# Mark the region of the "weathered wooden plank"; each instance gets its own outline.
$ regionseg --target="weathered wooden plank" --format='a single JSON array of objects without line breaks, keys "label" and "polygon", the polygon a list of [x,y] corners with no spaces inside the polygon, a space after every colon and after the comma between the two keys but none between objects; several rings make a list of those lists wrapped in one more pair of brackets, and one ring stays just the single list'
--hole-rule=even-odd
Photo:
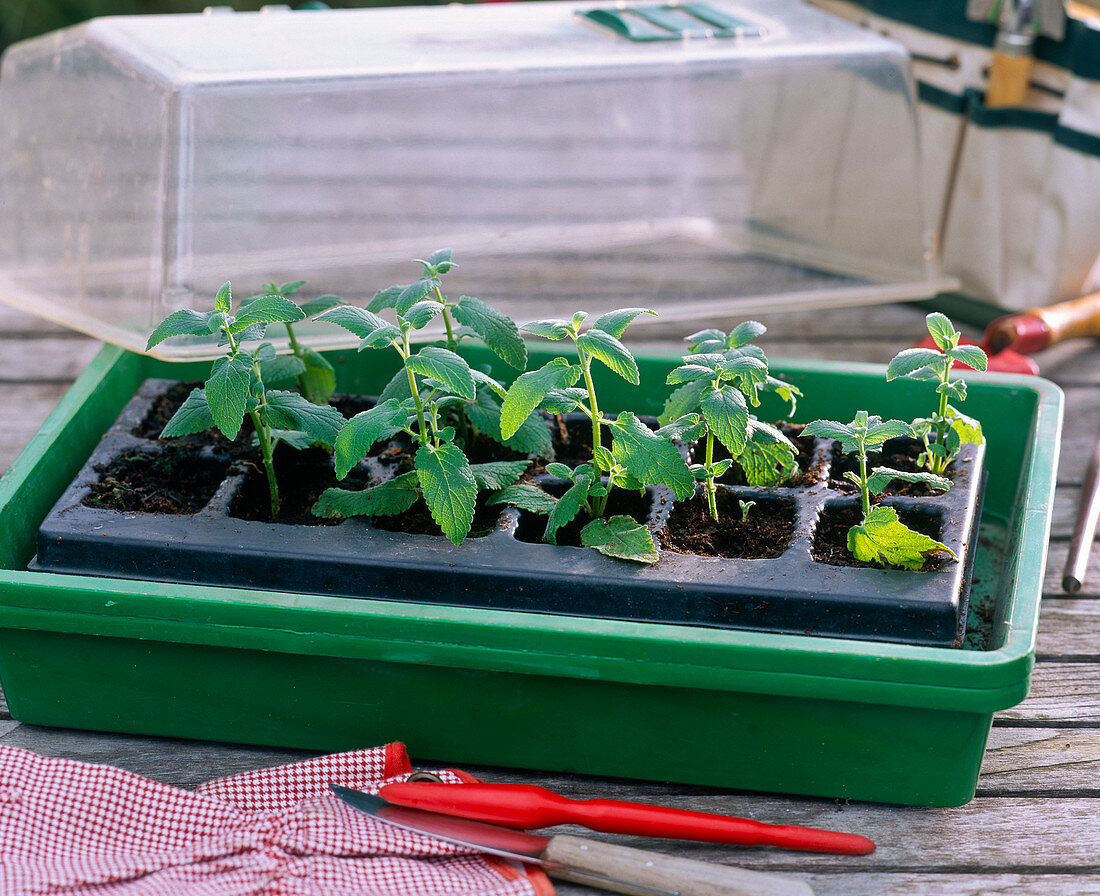
[{"label": "weathered wooden plank", "polygon": [[0,471],[6,471],[22,449],[33,436],[69,388],[68,382],[52,383],[24,383],[8,384],[3,387],[4,399],[0,406],[0,430],[4,434],[0,442]]},{"label": "weathered wooden plank", "polygon": [[1067,598],[1049,597],[1044,599],[1040,616],[1037,649],[1037,655],[1042,659],[1088,658],[1090,662],[1100,662],[1100,600],[1093,598]]},{"label": "weathered wooden plank", "polygon": [[[1067,540],[1059,539],[1050,541],[1043,585],[1044,596],[1064,596],[1062,581],[1069,546]],[[1100,597],[1100,540],[1091,549],[1083,587],[1077,596],[1084,597]]]},{"label": "weathered wooden plank", "polygon": [[62,384],[66,385],[82,373],[101,348],[102,344],[90,338],[73,335],[59,334],[51,337],[19,338],[4,338],[3,343],[3,358],[0,362],[0,382],[7,388],[12,384],[41,383]]},{"label": "weathered wooden plank", "polygon": [[1100,662],[1037,662],[1032,677],[1031,690],[1028,698],[1016,707],[1002,711],[997,717],[1000,722],[1040,724],[1047,726],[1100,726]]},{"label": "weathered wooden plank", "polygon": [[978,787],[979,796],[1077,794],[1100,795],[1100,730],[1093,728],[1025,728],[996,726],[991,730]]}]

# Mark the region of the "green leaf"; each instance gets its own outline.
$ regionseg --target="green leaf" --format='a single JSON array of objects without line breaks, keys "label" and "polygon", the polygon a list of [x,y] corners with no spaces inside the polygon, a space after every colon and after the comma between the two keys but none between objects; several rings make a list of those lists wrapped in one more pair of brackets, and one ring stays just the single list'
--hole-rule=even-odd
[{"label": "green leaf", "polygon": [[416,329],[420,329],[426,326],[432,319],[443,311],[443,305],[433,299],[426,299],[412,305],[402,316]]},{"label": "green leaf", "polygon": [[486,504],[492,506],[503,504],[511,505],[528,512],[539,514],[549,514],[557,504],[558,500],[537,486],[527,483],[516,483],[496,492],[486,500]]},{"label": "green leaf", "polygon": [[947,416],[951,423],[951,427],[958,436],[960,445],[967,444],[981,445],[985,441],[980,422],[975,419],[963,414],[949,404]]},{"label": "green leaf", "polygon": [[549,514],[543,537],[544,541],[549,544],[556,544],[556,532],[567,525],[575,518],[587,501],[590,489],[596,480],[594,474],[581,475],[556,503]]},{"label": "green leaf", "polygon": [[305,365],[305,369],[299,379],[300,388],[307,399],[316,404],[327,404],[336,388],[335,371],[331,364],[321,355],[315,351],[307,348],[303,350],[302,359]]},{"label": "green leaf", "polygon": [[451,312],[459,323],[471,329],[485,342],[486,346],[508,364],[516,369],[524,370],[527,360],[527,351],[516,324],[511,318],[479,299],[463,295],[456,304],[452,306]]},{"label": "green leaf", "polygon": [[395,307],[399,298],[406,289],[406,285],[393,285],[377,292],[372,300],[366,307],[367,310],[375,314],[383,310],[390,309]]},{"label": "green leaf", "polygon": [[373,445],[386,433],[405,424],[407,417],[407,411],[396,399],[390,399],[354,416],[343,425],[333,444],[335,472],[338,479],[343,479],[347,474],[370,450]]},{"label": "green leaf", "polygon": [[475,368],[471,368],[471,374],[477,387],[486,386],[493,392],[502,399],[506,394],[506,389],[496,380],[482,371]]},{"label": "green leaf", "polygon": [[797,470],[796,453],[794,449],[781,434],[769,427],[764,426],[755,421],[750,436],[737,460],[743,471],[749,484],[760,487],[774,487],[786,482]]},{"label": "green leaf", "polygon": [[215,296],[214,305],[216,312],[229,313],[232,306],[232,296],[231,283],[227,280],[219,289]]},{"label": "green leaf", "polygon": [[235,438],[240,429],[247,406],[253,369],[251,361],[241,353],[233,356],[220,358],[215,361],[210,378],[206,381],[204,393],[215,425],[229,439]]},{"label": "green leaf", "polygon": [[593,548],[607,556],[648,564],[659,562],[660,557],[648,529],[629,516],[618,515],[607,519],[595,519],[585,525],[581,532],[581,541],[583,545]]},{"label": "green leaf", "polygon": [[719,352],[726,348],[726,334],[718,329],[712,328],[697,332],[685,338],[691,352]]},{"label": "green leaf", "polygon": [[265,395],[265,405],[261,413],[263,421],[269,426],[302,432],[309,436],[313,442],[332,447],[346,421],[342,414],[334,407],[315,404],[296,392],[282,391],[268,391]]},{"label": "green leaf", "polygon": [[656,316],[657,312],[653,310],[641,308],[628,308],[612,311],[600,316],[592,325],[591,329],[605,332],[616,339],[620,338],[625,330],[639,315],[646,314]]},{"label": "green leaf", "polygon": [[613,438],[612,452],[617,460],[640,482],[646,484],[663,484],[671,488],[679,500],[685,500],[694,494],[694,482],[686,463],[675,446],[669,441],[655,434],[631,412],[622,411],[616,420],[609,423]]},{"label": "green leaf", "polygon": [[790,406],[786,417],[792,417],[795,413],[797,405],[797,399],[803,396],[803,393],[796,387],[780,379],[769,375],[761,387],[765,391],[770,391],[775,393],[782,399],[788,402]]},{"label": "green leaf", "polygon": [[401,331],[395,326],[371,311],[353,306],[344,305],[332,309],[319,316],[317,320],[331,322],[346,329],[364,341],[367,347],[381,347],[400,337]]},{"label": "green leaf", "polygon": [[306,364],[295,355],[277,355],[267,360],[261,360],[261,376],[264,384],[273,384],[290,380],[295,380],[306,371]]},{"label": "green leaf", "polygon": [[944,550],[954,558],[955,554],[946,545],[910,529],[900,522],[896,512],[893,508],[880,505],[872,508],[864,522],[850,529],[848,535],[848,550],[859,560],[885,566],[895,566],[910,569],[921,569],[927,557]]},{"label": "green leaf", "polygon": [[728,387],[704,395],[701,402],[702,411],[710,429],[733,457],[739,456],[743,451],[748,435],[748,407],[745,397],[736,388]]},{"label": "green leaf", "polygon": [[400,366],[380,394],[377,403],[381,404],[391,399],[395,399],[401,402],[411,399],[411,392],[406,369]]},{"label": "green leaf", "polygon": [[557,478],[568,479],[573,479],[573,470],[566,465],[558,462],[553,462],[546,466],[546,473]]},{"label": "green leaf", "polygon": [[520,330],[538,336],[554,340],[559,340],[570,335],[569,322],[559,319],[547,320],[534,321],[519,327]]},{"label": "green leaf", "polygon": [[413,306],[430,296],[441,283],[437,278],[431,277],[421,279],[406,287],[397,298],[394,307],[398,315],[404,317]]},{"label": "green leaf", "polygon": [[203,313],[188,309],[182,309],[171,314],[158,325],[148,339],[146,350],[150,350],[168,338],[183,335],[208,336],[211,332],[209,326],[213,315],[209,313]]},{"label": "green leaf", "polygon": [[292,323],[302,320],[305,316],[300,307],[289,299],[276,295],[268,295],[251,302],[236,315],[230,328],[230,332],[237,334],[256,324],[285,323]]},{"label": "green leaf", "polygon": [[694,441],[706,434],[706,425],[699,414],[691,413],[682,416],[660,427],[657,431],[658,436],[671,440]]},{"label": "green leaf", "polygon": [[913,472],[901,471],[885,467],[878,467],[873,470],[868,478],[868,488],[871,494],[880,495],[892,481],[899,480],[912,483],[923,482],[934,488],[946,491],[950,489],[952,484],[949,479],[926,472]]},{"label": "green leaf", "polygon": [[909,423],[896,419],[884,421],[873,415],[869,421],[866,437],[866,445],[870,448],[878,447],[890,439],[908,437],[912,436],[913,430]]},{"label": "green leaf", "polygon": [[[304,433],[299,431],[269,429],[269,437],[273,451],[279,443],[284,443],[295,450],[305,450],[313,446],[314,440]],[[259,444],[258,436],[253,436],[253,446],[258,448]]]},{"label": "green leaf", "polygon": [[574,385],[580,377],[582,372],[579,366],[570,364],[565,358],[555,358],[539,369],[522,374],[510,387],[503,403],[501,417],[501,431],[504,438],[510,438],[549,392]]},{"label": "green leaf", "polygon": [[[898,377],[910,377],[927,368],[942,367],[946,362],[946,357],[936,350],[927,348],[911,348],[901,352],[890,361],[887,370],[886,378],[889,382]],[[916,378],[928,378],[925,376],[919,376]]]},{"label": "green leaf", "polygon": [[414,461],[424,498],[435,521],[440,527],[447,538],[457,545],[461,543],[470,530],[474,516],[478,487],[466,457],[458,447],[452,444],[445,444],[437,448],[427,445],[420,446],[415,455]]},{"label": "green leaf", "polygon": [[702,381],[710,382],[718,378],[717,371],[712,368],[700,365],[686,364],[671,370],[666,379],[666,383],[670,385],[687,384]]},{"label": "green leaf", "polygon": [[576,339],[577,347],[600,361],[624,379],[634,385],[638,385],[640,381],[639,371],[636,363],[629,350],[613,336],[600,330],[591,330]]},{"label": "green leaf", "polygon": [[586,388],[572,387],[565,389],[557,389],[549,392],[539,405],[539,408],[553,414],[562,414],[569,413],[582,406],[589,396]]},{"label": "green leaf", "polygon": [[608,449],[602,446],[598,446],[594,451],[593,460],[599,470],[606,472],[610,472],[616,463],[613,455]]},{"label": "green leaf", "polygon": [[471,465],[470,467],[479,489],[492,490],[498,490],[513,484],[532,462],[526,459],[514,461],[500,461]]},{"label": "green leaf", "polygon": [[323,312],[339,306],[345,304],[345,300],[338,296],[326,294],[307,301],[302,303],[300,307],[305,317],[312,317]]},{"label": "green leaf", "polygon": [[659,421],[663,426],[688,414],[699,411],[702,396],[709,388],[708,382],[704,380],[698,380],[682,386],[671,393],[659,417]]},{"label": "green leaf", "polygon": [[360,516],[382,516],[399,514],[410,508],[420,496],[417,473],[412,471],[375,486],[359,491],[331,488],[322,493],[312,509],[314,515],[326,518],[346,518]]},{"label": "green leaf", "polygon": [[533,412],[508,439],[504,439],[500,429],[501,406],[497,403],[493,395],[485,390],[479,390],[475,402],[465,405],[465,411],[471,423],[480,431],[494,440],[524,454],[546,457],[553,457],[553,444],[551,434],[545,418]]},{"label": "green leaf", "polygon": [[947,352],[955,348],[958,342],[959,334],[947,316],[939,312],[933,312],[926,316],[926,325],[930,334],[940,351]]},{"label": "green leaf", "polygon": [[726,346],[731,349],[735,349],[747,344],[762,335],[766,332],[766,327],[757,321],[749,320],[740,324],[731,331],[725,342]]},{"label": "green leaf", "polygon": [[427,346],[406,360],[406,367],[416,373],[439,381],[450,391],[468,401],[475,400],[476,390],[469,365],[464,359],[452,351],[435,346]]},{"label": "green leaf", "polygon": [[952,360],[966,365],[978,371],[986,371],[988,364],[988,359],[986,354],[979,346],[973,345],[959,345],[954,349],[947,353]]},{"label": "green leaf", "polygon": [[189,395],[163,429],[159,437],[163,439],[180,437],[205,431],[215,425],[202,388],[195,388]]},{"label": "green leaf", "polygon": [[307,281],[303,280],[298,280],[282,284],[278,289],[278,293],[285,296],[291,295],[297,292],[301,287],[305,285]]},{"label": "green leaf", "polygon": [[444,248],[436,251],[430,254],[427,259],[413,259],[425,267],[426,273],[430,274],[441,274],[446,273],[454,267],[458,266],[451,261],[452,255],[452,249],[448,248]]}]

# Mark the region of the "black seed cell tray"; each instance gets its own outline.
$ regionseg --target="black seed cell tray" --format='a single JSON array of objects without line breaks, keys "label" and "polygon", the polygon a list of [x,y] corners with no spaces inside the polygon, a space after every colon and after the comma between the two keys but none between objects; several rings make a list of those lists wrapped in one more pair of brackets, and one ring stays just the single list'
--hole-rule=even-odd
[{"label": "black seed cell tray", "polygon": [[[442,537],[384,531],[359,518],[324,526],[259,522],[231,517],[229,509],[246,473],[227,459],[226,475],[202,509],[190,514],[136,513],[85,506],[82,502],[111,459],[127,451],[164,452],[168,444],[133,435],[170,382],[149,379],[131,401],[38,529],[38,554],[29,568],[71,574],[204,584],[399,601],[949,646],[960,644],[980,513],[982,451],[969,445],[955,462],[952,490],[930,498],[886,497],[884,503],[925,516],[938,539],[954,549],[960,560],[923,572],[838,566],[813,560],[812,551],[818,521],[824,511],[858,502],[858,497],[830,487],[828,474],[836,444],[822,439],[813,443],[815,480],[796,488],[727,487],[746,500],[792,500],[796,516],[795,532],[785,551],[775,559],[732,559],[691,556],[663,550],[660,562],[649,567],[609,558],[587,548],[530,543],[516,538],[520,512],[503,508],[487,535],[454,545]],[[647,520],[658,544],[674,499],[668,489],[649,487]],[[394,474],[394,468],[370,457],[354,474],[369,482]],[[202,452],[219,461],[218,449],[206,447]]]}]

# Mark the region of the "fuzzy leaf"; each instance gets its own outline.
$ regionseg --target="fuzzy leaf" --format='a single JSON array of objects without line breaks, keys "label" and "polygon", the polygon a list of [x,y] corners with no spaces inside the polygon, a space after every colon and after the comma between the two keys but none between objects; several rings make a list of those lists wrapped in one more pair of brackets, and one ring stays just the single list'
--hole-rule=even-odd
[{"label": "fuzzy leaf", "polygon": [[694,441],[704,435],[706,431],[706,426],[700,415],[696,413],[691,413],[682,416],[660,427],[657,431],[657,435],[670,440]]},{"label": "fuzzy leaf", "polygon": [[624,379],[634,385],[638,385],[640,381],[639,371],[636,363],[629,350],[614,337],[600,330],[591,330],[576,339],[577,347],[600,361]]},{"label": "fuzzy leaf", "polygon": [[416,471],[412,471],[372,487],[358,491],[333,488],[327,489],[320,497],[312,509],[314,515],[326,518],[346,518],[360,516],[382,516],[399,514],[410,508],[420,496]]},{"label": "fuzzy leaf", "polygon": [[405,287],[397,298],[393,307],[399,316],[405,317],[408,311],[419,302],[429,297],[441,283],[437,278],[429,277],[419,280]]},{"label": "fuzzy leaf", "polygon": [[923,482],[934,488],[946,491],[950,489],[952,484],[949,479],[926,472],[909,472],[883,467],[873,469],[868,478],[868,487],[871,494],[880,495],[892,481],[897,480],[913,483]]},{"label": "fuzzy leaf", "polygon": [[506,394],[506,389],[496,380],[482,371],[475,368],[471,368],[471,374],[477,387],[486,386],[502,399]]},{"label": "fuzzy leaf", "polygon": [[239,353],[231,357],[220,358],[215,361],[210,378],[206,381],[204,393],[215,425],[229,439],[235,438],[240,429],[247,406],[253,369],[251,361]]},{"label": "fuzzy leaf", "polygon": [[587,500],[591,488],[596,480],[593,474],[579,476],[573,484],[558,500],[549,513],[543,539],[547,544],[556,544],[556,534],[559,529],[569,524],[577,515]]},{"label": "fuzzy leaf", "polygon": [[186,335],[207,336],[211,333],[210,322],[213,315],[209,313],[203,313],[188,309],[182,309],[171,314],[156,327],[147,342],[147,351],[167,339],[175,336]]},{"label": "fuzzy leaf", "polygon": [[554,340],[559,340],[569,335],[569,322],[558,319],[546,320],[534,321],[519,327],[520,330],[538,336]]},{"label": "fuzzy leaf", "polygon": [[648,529],[629,516],[618,515],[607,519],[595,519],[585,525],[581,532],[581,541],[583,545],[593,548],[607,556],[648,564],[659,562],[660,557]]},{"label": "fuzzy leaf", "polygon": [[180,437],[205,431],[215,425],[202,388],[195,388],[189,395],[163,429],[159,437],[163,439]]},{"label": "fuzzy leaf", "polygon": [[301,359],[294,355],[278,355],[261,361],[261,376],[265,384],[273,384],[296,379],[306,371],[306,365]]},{"label": "fuzzy leaf", "polygon": [[551,434],[544,418],[533,412],[508,439],[504,439],[500,429],[501,407],[492,395],[485,390],[479,390],[476,401],[465,406],[465,411],[471,423],[480,431],[492,439],[524,454],[546,457],[553,457],[553,444]]},{"label": "fuzzy leaf", "polygon": [[802,397],[803,393],[796,387],[780,379],[769,375],[764,382],[760,386],[761,390],[774,392],[782,399],[788,402],[790,406],[786,417],[792,417],[795,413],[797,405],[797,399]]},{"label": "fuzzy leaf", "polygon": [[859,560],[886,566],[895,566],[910,569],[921,569],[927,557],[944,550],[954,558],[955,554],[946,545],[910,529],[900,522],[896,512],[893,508],[880,505],[872,508],[864,522],[850,529],[848,535],[848,549]]},{"label": "fuzzy leaf", "polygon": [[404,285],[394,285],[378,291],[365,309],[375,314],[383,310],[395,308],[398,299],[407,287]]},{"label": "fuzzy leaf", "polygon": [[617,460],[638,482],[646,484],[663,484],[671,488],[679,500],[685,500],[694,494],[694,482],[686,463],[675,446],[669,441],[655,434],[632,413],[625,410],[619,414],[617,419],[609,423],[613,438],[612,452]]},{"label": "fuzzy leaf", "polygon": [[681,386],[670,394],[659,417],[659,421],[663,426],[688,414],[699,411],[701,397],[709,387],[707,381],[700,380]]},{"label": "fuzzy leaf", "polygon": [[920,379],[930,378],[927,374],[919,374],[927,368],[932,369],[947,362],[945,356],[936,350],[927,348],[910,348],[902,351],[889,362],[886,377],[888,382],[899,377],[914,377]]},{"label": "fuzzy leaf", "polygon": [[379,403],[366,411],[359,413],[343,424],[333,444],[335,472],[338,479],[343,479],[347,474],[370,450],[373,445],[388,432],[392,432],[393,428],[403,426],[407,418],[407,411],[396,399],[390,399]]},{"label": "fuzzy leaf", "polygon": [[400,401],[411,400],[411,390],[409,384],[407,372],[403,366],[398,369],[379,395],[378,400],[379,404],[392,399]]},{"label": "fuzzy leaf", "polygon": [[894,419],[884,421],[873,415],[869,420],[866,438],[866,445],[870,448],[878,447],[890,439],[908,437],[912,435],[912,429],[909,423]]},{"label": "fuzzy leaf", "polygon": [[958,435],[960,445],[967,444],[981,445],[985,441],[980,422],[975,419],[963,414],[949,404],[947,417],[951,422],[951,429]]},{"label": "fuzzy leaf", "polygon": [[305,369],[298,380],[303,393],[308,400],[316,404],[327,404],[336,388],[335,371],[331,364],[321,355],[315,351],[307,348],[303,350],[302,359],[305,365]]},{"label": "fuzzy leaf", "polygon": [[968,366],[978,371],[986,371],[988,364],[988,359],[986,354],[979,346],[973,345],[959,345],[948,353],[948,357],[955,361]]},{"label": "fuzzy leaf", "polygon": [[436,316],[444,310],[443,305],[433,299],[425,299],[414,304],[402,315],[416,330],[424,327]]},{"label": "fuzzy leaf", "polygon": [[592,325],[591,329],[602,331],[617,339],[621,337],[626,328],[640,315],[645,314],[656,316],[657,312],[649,309],[639,308],[628,308],[612,311],[600,316]]},{"label": "fuzzy leaf", "polygon": [[305,433],[314,442],[328,446],[332,446],[346,421],[342,414],[334,407],[314,404],[298,393],[286,391],[268,391],[265,396],[266,405],[261,413],[265,423],[276,428],[293,430]]},{"label": "fuzzy leaf", "polygon": [[427,346],[406,360],[406,366],[415,373],[437,380],[453,393],[468,401],[473,401],[477,393],[468,363],[461,357],[452,351],[435,346]]},{"label": "fuzzy leaf", "polygon": [[516,369],[524,370],[527,360],[527,350],[514,321],[506,315],[479,299],[463,295],[450,311],[457,321],[472,330],[485,342],[486,346],[508,364]]},{"label": "fuzzy leaf", "polygon": [[427,259],[415,259],[413,260],[423,265],[429,275],[440,274],[446,273],[457,265],[452,262],[452,248],[445,248],[436,251],[430,254]]},{"label": "fuzzy leaf", "polygon": [[415,454],[414,461],[423,495],[433,518],[448,539],[457,545],[466,537],[472,524],[475,508],[478,486],[466,457],[458,447],[452,444],[444,444],[437,448],[427,445],[421,446]]},{"label": "fuzzy leaf", "polygon": [[232,296],[231,283],[227,280],[219,289],[215,296],[214,305],[216,312],[226,313],[230,312],[232,305]]},{"label": "fuzzy leaf", "polygon": [[733,457],[739,456],[743,451],[748,435],[748,408],[745,397],[736,388],[728,387],[704,395],[701,402],[702,411],[710,429]]},{"label": "fuzzy leaf", "polygon": [[251,302],[239,311],[230,327],[232,333],[237,334],[257,324],[284,323],[292,323],[302,320],[305,316],[299,306],[287,298],[276,295],[265,295]]},{"label": "fuzzy leaf", "polygon": [[948,317],[940,312],[933,312],[926,316],[926,326],[935,343],[941,352],[948,352],[956,347],[959,335]]},{"label": "fuzzy leaf", "polygon": [[519,460],[515,461],[500,461],[469,465],[479,489],[490,490],[498,490],[513,484],[532,462],[528,460]]},{"label": "fuzzy leaf", "polygon": [[762,335],[766,332],[766,328],[763,324],[753,320],[749,320],[742,323],[735,327],[726,338],[725,343],[728,348],[733,349],[739,348]]},{"label": "fuzzy leaf", "polygon": [[719,329],[711,328],[690,335],[684,339],[689,345],[690,352],[719,352],[726,348],[726,334]]},{"label": "fuzzy leaf", "polygon": [[501,431],[504,438],[510,438],[549,392],[574,385],[582,374],[579,366],[570,364],[565,358],[555,358],[538,370],[526,372],[516,379],[509,389],[503,403],[501,417]]},{"label": "fuzzy leaf", "polygon": [[717,372],[713,368],[692,364],[686,364],[671,370],[666,379],[666,383],[670,385],[687,384],[703,381],[708,382],[717,379]]},{"label": "fuzzy leaf", "polygon": [[331,322],[346,329],[364,341],[368,347],[380,347],[400,337],[400,329],[369,310],[343,304],[318,316],[317,320]]},{"label": "fuzzy leaf", "polygon": [[749,485],[767,487],[778,486],[785,482],[797,471],[796,452],[787,440],[779,433],[770,427],[765,427],[754,420],[754,426],[741,454],[737,460],[743,470]]},{"label": "fuzzy leaf", "polygon": [[557,504],[558,500],[537,486],[527,483],[516,483],[496,492],[486,501],[487,505],[493,506],[501,504],[507,504],[532,513],[541,514],[549,514]]},{"label": "fuzzy leaf", "polygon": [[556,389],[547,394],[538,407],[552,414],[563,414],[572,412],[582,405],[589,397],[586,388],[572,387],[565,389]]}]

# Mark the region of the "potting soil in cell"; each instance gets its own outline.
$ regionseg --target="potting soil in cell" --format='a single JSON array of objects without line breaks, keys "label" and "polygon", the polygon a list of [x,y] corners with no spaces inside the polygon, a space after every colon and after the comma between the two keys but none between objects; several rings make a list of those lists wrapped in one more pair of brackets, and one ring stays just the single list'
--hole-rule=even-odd
[{"label": "potting soil in cell", "polygon": [[[441,536],[428,514],[320,525],[307,511],[320,489],[337,484],[325,452],[279,452],[291,521],[270,521],[263,473],[246,432],[234,442],[192,436],[176,445],[155,439],[169,382],[149,379],[127,407],[40,527],[34,569],[100,576],[186,582],[414,602],[941,645],[961,645],[977,527],[982,451],[968,445],[955,463],[953,488],[945,494],[921,497],[894,494],[882,498],[903,516],[914,515],[959,556],[919,572],[844,566],[813,559],[820,519],[856,507],[859,499],[835,473],[835,442],[800,439],[801,469],[789,486],[765,489],[736,484],[720,486],[720,509],[741,542],[755,511],[759,522],[779,520],[783,532],[763,557],[743,558],[729,536],[714,537],[713,556],[702,556],[667,528],[675,501],[663,486],[615,496],[621,511],[645,520],[662,550],[660,562],[649,567],[606,557],[591,549],[567,545],[568,531],[557,546],[540,543],[546,519],[480,503],[472,535],[457,547]],[[164,457],[183,445],[226,473],[199,508],[181,513],[135,513],[132,507],[88,506],[118,455]],[[379,447],[339,486],[364,488],[403,472],[406,447],[398,439]],[[583,425],[571,434],[559,418],[547,423],[566,444],[582,440]],[[541,474],[537,477],[551,493],[567,485]],[[363,409],[362,398],[348,397],[347,416]],[[490,442],[491,459],[505,459],[508,451]],[[691,501],[674,512],[691,514]],[[749,506],[749,520],[742,519],[742,502]]]}]

